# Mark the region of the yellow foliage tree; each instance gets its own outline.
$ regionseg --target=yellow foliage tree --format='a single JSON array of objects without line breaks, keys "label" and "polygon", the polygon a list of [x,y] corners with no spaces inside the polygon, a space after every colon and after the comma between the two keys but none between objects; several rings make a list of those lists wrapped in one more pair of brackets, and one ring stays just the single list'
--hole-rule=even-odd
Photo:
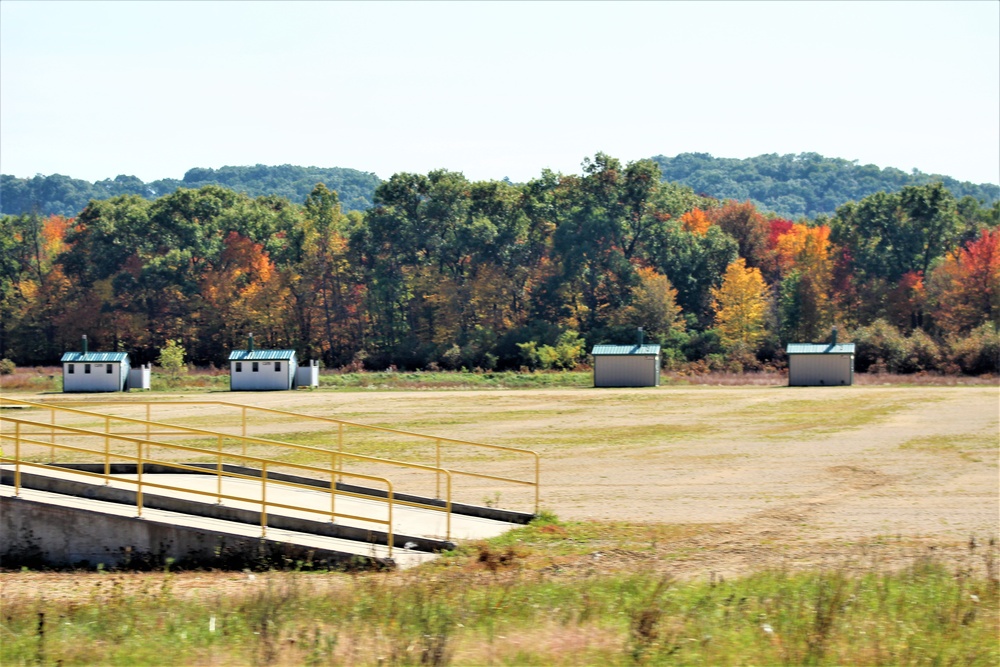
[{"label": "yellow foliage tree", "polygon": [[768,301],[768,290],[760,270],[756,268],[747,268],[743,258],[739,258],[728,266],[721,287],[711,289],[715,314],[715,325],[720,335],[721,342],[729,349],[743,345],[752,350],[766,335],[765,327]]},{"label": "yellow foliage tree", "polygon": [[660,333],[665,334],[673,330],[682,331],[685,327],[681,314],[681,308],[677,303],[677,291],[671,284],[668,278],[654,269],[646,267],[637,268],[638,283],[632,290],[632,299],[630,305],[620,311],[613,320],[614,324],[640,326],[652,334]]}]

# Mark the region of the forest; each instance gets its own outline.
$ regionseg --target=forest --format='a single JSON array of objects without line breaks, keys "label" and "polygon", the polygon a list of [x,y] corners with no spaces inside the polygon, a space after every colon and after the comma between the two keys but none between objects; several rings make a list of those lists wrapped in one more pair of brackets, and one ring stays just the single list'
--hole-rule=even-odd
[{"label": "forest", "polygon": [[0,175],[0,213],[76,216],[90,201],[130,194],[153,200],[171,193],[180,188],[195,189],[208,185],[218,185],[252,196],[278,195],[301,205],[317,183],[323,183],[330,189],[337,191],[344,210],[365,210],[371,206],[373,194],[380,181],[377,175],[348,168],[323,168],[286,165],[278,166],[257,165],[245,167],[226,166],[219,169],[195,168],[188,170],[181,179],[162,179],[146,183],[134,176],[121,175],[92,183],[58,174],[28,178],[17,178],[11,175]]},{"label": "forest", "polygon": [[370,208],[347,211],[336,190],[314,183],[302,204],[276,194],[253,196],[217,185],[182,187],[153,200],[131,192],[91,201],[75,216],[27,213],[0,217],[0,355],[20,365],[52,364],[87,333],[91,350],[127,350],[137,362],[153,361],[169,340],[185,349],[191,363],[222,365],[231,349],[242,348],[251,331],[261,347],[297,349],[301,359],[320,359],[328,369],[544,369],[577,367],[594,343],[630,343],[641,326],[647,341],[663,345],[665,367],[748,371],[782,367],[788,342],[823,342],[836,324],[842,341],[858,342],[857,371],[996,373],[1000,354],[1000,202],[955,195],[940,181],[877,192],[838,206],[832,216],[792,219],[764,211],[748,199],[714,198],[664,178],[656,160],[621,161],[600,152],[584,160],[579,175],[546,171],[528,182],[470,181],[459,172],[398,173],[375,187]]},{"label": "forest", "polygon": [[[689,186],[698,194],[722,200],[750,201],[760,210],[792,219],[832,216],[840,205],[880,192],[896,193],[906,186],[940,182],[957,198],[972,197],[988,205],[1000,199],[1000,185],[964,183],[947,176],[926,174],[914,169],[910,174],[895,168],[881,168],[813,153],[779,155],[769,154],[743,159],[717,158],[701,153],[684,153],[672,158],[660,155],[651,158],[659,166],[663,180]],[[59,174],[26,178],[0,175],[0,214],[76,215],[93,199],[105,199],[130,193],[151,200],[170,194],[178,188],[196,189],[208,185],[217,185],[256,197],[276,194],[301,205],[318,182],[337,192],[343,211],[364,211],[372,206],[374,193],[381,182],[376,175],[351,169],[260,165],[242,167],[228,166],[218,169],[196,168],[188,170],[181,179],[163,179],[146,183],[134,176],[121,175],[92,183]]]},{"label": "forest", "polygon": [[689,186],[697,192],[721,199],[749,200],[760,209],[793,219],[834,215],[838,207],[850,201],[858,201],[877,192],[895,193],[908,186],[940,182],[957,198],[970,196],[989,205],[1000,199],[1000,185],[962,182],[948,176],[927,174],[914,169],[909,173],[892,167],[881,169],[874,165],[860,165],[855,162],[837,158],[827,158],[815,153],[788,155],[767,154],[745,159],[714,158],[709,154],[688,153],[669,158],[661,155],[652,158],[658,165],[665,180]]}]

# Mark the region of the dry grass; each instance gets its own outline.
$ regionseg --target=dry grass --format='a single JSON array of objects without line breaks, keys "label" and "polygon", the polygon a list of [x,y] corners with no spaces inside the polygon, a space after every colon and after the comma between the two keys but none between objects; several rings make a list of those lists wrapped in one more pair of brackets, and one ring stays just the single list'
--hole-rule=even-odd
[{"label": "dry grass", "polygon": [[793,571],[763,568],[743,578],[724,578],[709,570],[686,580],[672,576],[668,554],[691,537],[690,528],[620,524],[563,523],[550,517],[498,539],[467,546],[428,566],[400,573],[354,575],[300,572],[240,573],[2,573],[4,611],[0,660],[3,664],[162,665],[167,654],[172,665],[654,665],[664,664],[915,665],[994,665],[1000,657],[996,543],[969,542],[960,561],[948,566],[893,541],[852,546],[834,566]]}]

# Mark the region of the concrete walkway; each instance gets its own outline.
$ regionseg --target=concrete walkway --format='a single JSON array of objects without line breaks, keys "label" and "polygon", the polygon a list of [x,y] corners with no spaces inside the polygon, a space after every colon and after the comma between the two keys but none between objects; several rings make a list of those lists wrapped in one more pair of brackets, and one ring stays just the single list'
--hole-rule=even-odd
[{"label": "concrete walkway", "polygon": [[[271,482],[267,490],[267,501],[287,505],[296,509],[267,507],[269,518],[281,516],[321,523],[329,523],[330,496],[328,492],[295,488]],[[214,498],[194,491],[216,492],[219,483],[215,475],[193,474],[148,474],[143,475],[145,500],[152,504],[153,496],[159,496],[216,506]],[[266,532],[267,539],[301,546],[381,559],[390,557],[386,545],[279,529],[269,525]],[[144,507],[142,513],[143,520],[249,538],[261,538],[261,526]],[[448,532],[446,512],[394,504],[392,522],[394,534],[445,540]],[[19,498],[103,515],[136,518],[136,506],[22,487]],[[336,513],[354,515],[356,519],[337,517],[335,524],[374,531],[385,532],[387,527],[385,523],[363,519],[388,519],[388,506],[385,501],[337,495],[334,500]],[[502,534],[517,524],[452,513],[450,541],[481,539]],[[91,486],[136,491],[136,475],[114,475],[109,485],[95,484],[95,478],[71,470],[23,466],[22,472],[53,479],[84,483]],[[253,480],[223,477],[222,493],[246,500],[223,500],[222,506],[253,512],[260,512],[261,483]],[[435,558],[433,553],[398,546],[392,549],[392,559],[399,568],[411,567]],[[0,487],[0,496],[13,497],[12,465],[0,466],[7,477]],[[162,484],[191,490],[179,491],[152,488],[147,483]]]}]

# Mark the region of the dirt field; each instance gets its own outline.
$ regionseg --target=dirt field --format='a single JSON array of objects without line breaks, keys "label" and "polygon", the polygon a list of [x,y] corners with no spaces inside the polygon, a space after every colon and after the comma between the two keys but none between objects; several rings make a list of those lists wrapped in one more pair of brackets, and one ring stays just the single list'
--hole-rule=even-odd
[{"label": "dirt field", "polygon": [[[609,547],[592,557],[624,565],[640,560],[683,576],[713,572],[729,577],[766,565],[804,567],[821,564],[842,566],[858,558],[884,559],[889,563],[933,550],[938,556],[958,561],[967,557],[970,538],[983,545],[1000,533],[1000,482],[998,478],[1000,387],[942,387],[856,386],[842,388],[708,387],[602,390],[323,392],[229,393],[175,398],[208,398],[296,411],[460,439],[535,449],[542,455],[542,507],[564,520],[666,524],[686,526],[678,539],[653,546],[652,556]],[[198,420],[202,412],[179,406],[163,406],[155,417],[164,421]],[[503,475],[508,460],[470,459],[461,462]],[[507,505],[507,490],[483,484],[482,497]],[[293,427],[261,424],[254,431],[269,436]]]}]

